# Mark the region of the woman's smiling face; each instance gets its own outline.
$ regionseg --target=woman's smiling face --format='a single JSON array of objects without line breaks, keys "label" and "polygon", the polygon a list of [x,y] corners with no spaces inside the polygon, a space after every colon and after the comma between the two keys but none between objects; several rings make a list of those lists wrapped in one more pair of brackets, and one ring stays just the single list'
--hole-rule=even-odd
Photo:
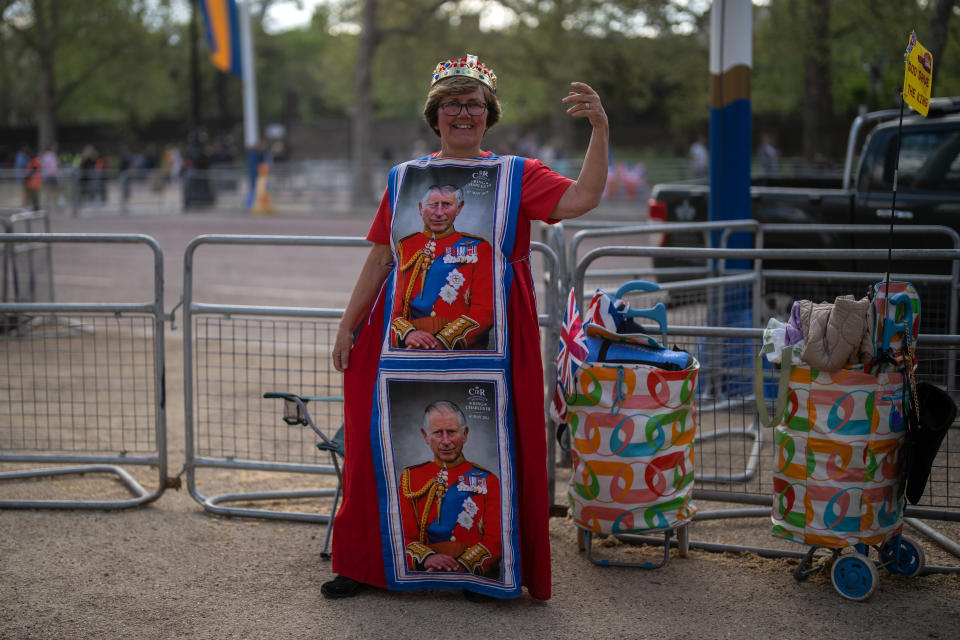
[{"label": "woman's smiling face", "polygon": [[[487,115],[486,111],[476,116],[471,116],[463,106],[457,116],[449,116],[445,114],[442,108],[438,108],[437,116],[442,148],[442,155],[449,157],[474,157],[480,154],[480,145],[486,130]],[[479,86],[472,92],[454,95],[445,98],[442,102],[459,102],[462,106],[469,103],[486,104],[483,88]]]}]

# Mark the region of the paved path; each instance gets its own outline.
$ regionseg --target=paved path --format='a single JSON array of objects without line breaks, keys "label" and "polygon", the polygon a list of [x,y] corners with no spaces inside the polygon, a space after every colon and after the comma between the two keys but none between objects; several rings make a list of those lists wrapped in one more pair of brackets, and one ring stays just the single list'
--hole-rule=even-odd
[{"label": "paved path", "polygon": [[[329,564],[318,557],[323,526],[209,516],[185,491],[170,491],[150,506],[121,512],[51,511],[0,511],[0,638],[493,638],[838,638],[955,638],[960,627],[960,575],[934,575],[908,580],[882,574],[878,590],[865,604],[843,600],[823,572],[800,584],[793,581],[791,560],[696,551],[655,571],[594,566],[578,551],[574,526],[563,517],[550,521],[555,596],[546,603],[528,598],[482,605],[466,602],[459,593],[392,593],[371,591],[349,601],[324,601],[318,586],[331,577]],[[166,309],[180,297],[183,250],[191,239],[204,233],[362,236],[371,217],[267,218],[193,215],[120,218],[55,219],[54,232],[144,233],[157,239],[164,251]],[[197,265],[210,276],[204,296],[264,296],[265,303],[332,306],[349,293],[358,264],[355,257],[321,269],[308,252],[294,251],[281,260],[253,251],[222,262],[215,255]],[[120,258],[72,248],[56,254],[58,299],[81,298],[93,291],[118,298],[142,296],[144,274],[128,266],[149,256],[121,252]],[[182,379],[179,330],[167,333],[168,431],[171,435],[170,472],[177,473],[183,461]],[[769,521],[758,519],[696,523],[691,538],[742,544],[768,544]],[[620,546],[598,548],[598,554],[656,558],[661,551]],[[124,277],[104,281],[104,263]]]}]

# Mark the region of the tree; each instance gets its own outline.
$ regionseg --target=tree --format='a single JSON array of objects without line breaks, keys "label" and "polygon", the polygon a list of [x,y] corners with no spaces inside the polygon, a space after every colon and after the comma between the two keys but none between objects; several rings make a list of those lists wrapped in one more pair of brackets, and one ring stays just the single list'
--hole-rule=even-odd
[{"label": "tree", "polygon": [[14,34],[33,56],[37,83],[35,115],[37,126],[37,146],[42,149],[57,140],[57,111],[77,90],[97,75],[109,72],[117,60],[133,54],[143,45],[145,9],[142,3],[131,0],[115,0],[97,3],[96,10],[92,10],[88,3],[77,0],[9,0],[0,5],[3,26]]},{"label": "tree", "polygon": [[804,36],[801,41],[804,49],[803,72],[804,95],[803,100],[803,154],[805,158],[812,159],[819,155],[827,156],[829,152],[829,138],[823,134],[832,119],[833,99],[831,81],[831,66],[830,49],[824,41],[824,36],[829,33],[830,21],[830,0],[808,0],[804,17]]},{"label": "tree", "polygon": [[949,20],[957,3],[957,0],[935,0],[932,8],[929,25],[929,34],[926,44],[932,55],[935,62],[933,72],[933,79],[935,83],[940,64],[944,60],[943,55],[947,45]]},{"label": "tree", "polygon": [[372,192],[372,163],[371,134],[373,126],[373,92],[371,75],[374,57],[383,34],[377,20],[378,0],[365,0],[363,8],[363,29],[360,37],[358,53],[355,69],[355,100],[353,108],[351,126],[351,161],[353,178],[351,200],[356,207],[370,204],[373,199]]},{"label": "tree", "polygon": [[[754,118],[771,123],[797,122],[799,126],[785,129],[802,131],[798,144],[807,158],[819,152],[834,158],[843,151],[843,132],[862,107],[872,110],[896,107],[899,103],[898,93],[903,84],[903,58],[910,31],[916,29],[923,45],[936,46],[937,37],[922,31],[921,26],[938,20],[945,28],[947,41],[957,39],[956,29],[951,30],[947,12],[938,17],[937,11],[945,10],[932,2],[881,0],[845,0],[841,3],[822,0],[782,0],[754,10],[755,30],[753,93]],[[952,71],[955,61],[942,55],[935,59],[935,72],[939,72],[933,89],[935,97],[960,93],[960,75]]]},{"label": "tree", "polygon": [[351,160],[353,180],[352,201],[355,205],[365,205],[374,201],[372,191],[372,140],[374,105],[374,91],[372,73],[378,50],[385,38],[402,35],[430,33],[429,22],[439,7],[444,4],[444,0],[428,0],[423,3],[412,2],[391,6],[390,21],[382,21],[378,14],[378,0],[363,0],[362,27],[355,69],[355,90],[351,124]]},{"label": "tree", "polygon": [[354,67],[355,36],[334,36],[329,33],[329,16],[325,7],[317,7],[309,27],[271,35],[259,31],[256,37],[257,77],[260,115],[266,121],[287,123],[318,115],[344,115],[352,102],[352,77],[345,71]]}]

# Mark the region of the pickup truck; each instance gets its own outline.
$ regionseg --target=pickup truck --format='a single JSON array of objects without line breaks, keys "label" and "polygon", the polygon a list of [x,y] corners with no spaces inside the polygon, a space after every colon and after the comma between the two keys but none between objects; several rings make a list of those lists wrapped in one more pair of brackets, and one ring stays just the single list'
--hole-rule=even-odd
[{"label": "pickup truck", "polygon": [[[755,178],[751,184],[751,217],[763,223],[811,224],[811,234],[773,236],[765,234],[764,246],[776,248],[886,248],[889,234],[837,234],[821,228],[824,224],[865,225],[889,225],[891,214],[896,216],[895,225],[944,225],[960,232],[960,98],[938,98],[932,100],[928,117],[904,114],[903,120],[895,212],[891,208],[900,109],[893,109],[862,114],[855,119],[850,129],[843,172],[832,180],[821,177],[801,178]],[[650,222],[692,222],[708,220],[709,183],[694,181],[655,185],[649,203]],[[895,234],[894,247],[952,248],[952,241],[945,234]],[[883,265],[856,264],[849,260],[819,266],[833,271],[886,271]],[[702,233],[671,234],[664,239],[667,246],[703,246]],[[932,263],[916,261],[913,265],[896,265],[899,273],[930,272]],[[675,260],[657,260],[654,267],[683,266]],[[788,264],[765,262],[764,268],[792,268]]]}]

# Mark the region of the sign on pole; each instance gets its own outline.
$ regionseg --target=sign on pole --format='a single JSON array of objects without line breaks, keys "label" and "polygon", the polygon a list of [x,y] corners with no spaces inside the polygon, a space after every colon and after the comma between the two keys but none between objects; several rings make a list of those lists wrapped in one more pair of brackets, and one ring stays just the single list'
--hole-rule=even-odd
[{"label": "sign on pole", "polygon": [[906,103],[923,116],[928,115],[931,92],[933,61],[932,54],[918,42],[915,32],[911,32],[909,42],[906,50],[905,71],[903,91],[903,97]]}]

